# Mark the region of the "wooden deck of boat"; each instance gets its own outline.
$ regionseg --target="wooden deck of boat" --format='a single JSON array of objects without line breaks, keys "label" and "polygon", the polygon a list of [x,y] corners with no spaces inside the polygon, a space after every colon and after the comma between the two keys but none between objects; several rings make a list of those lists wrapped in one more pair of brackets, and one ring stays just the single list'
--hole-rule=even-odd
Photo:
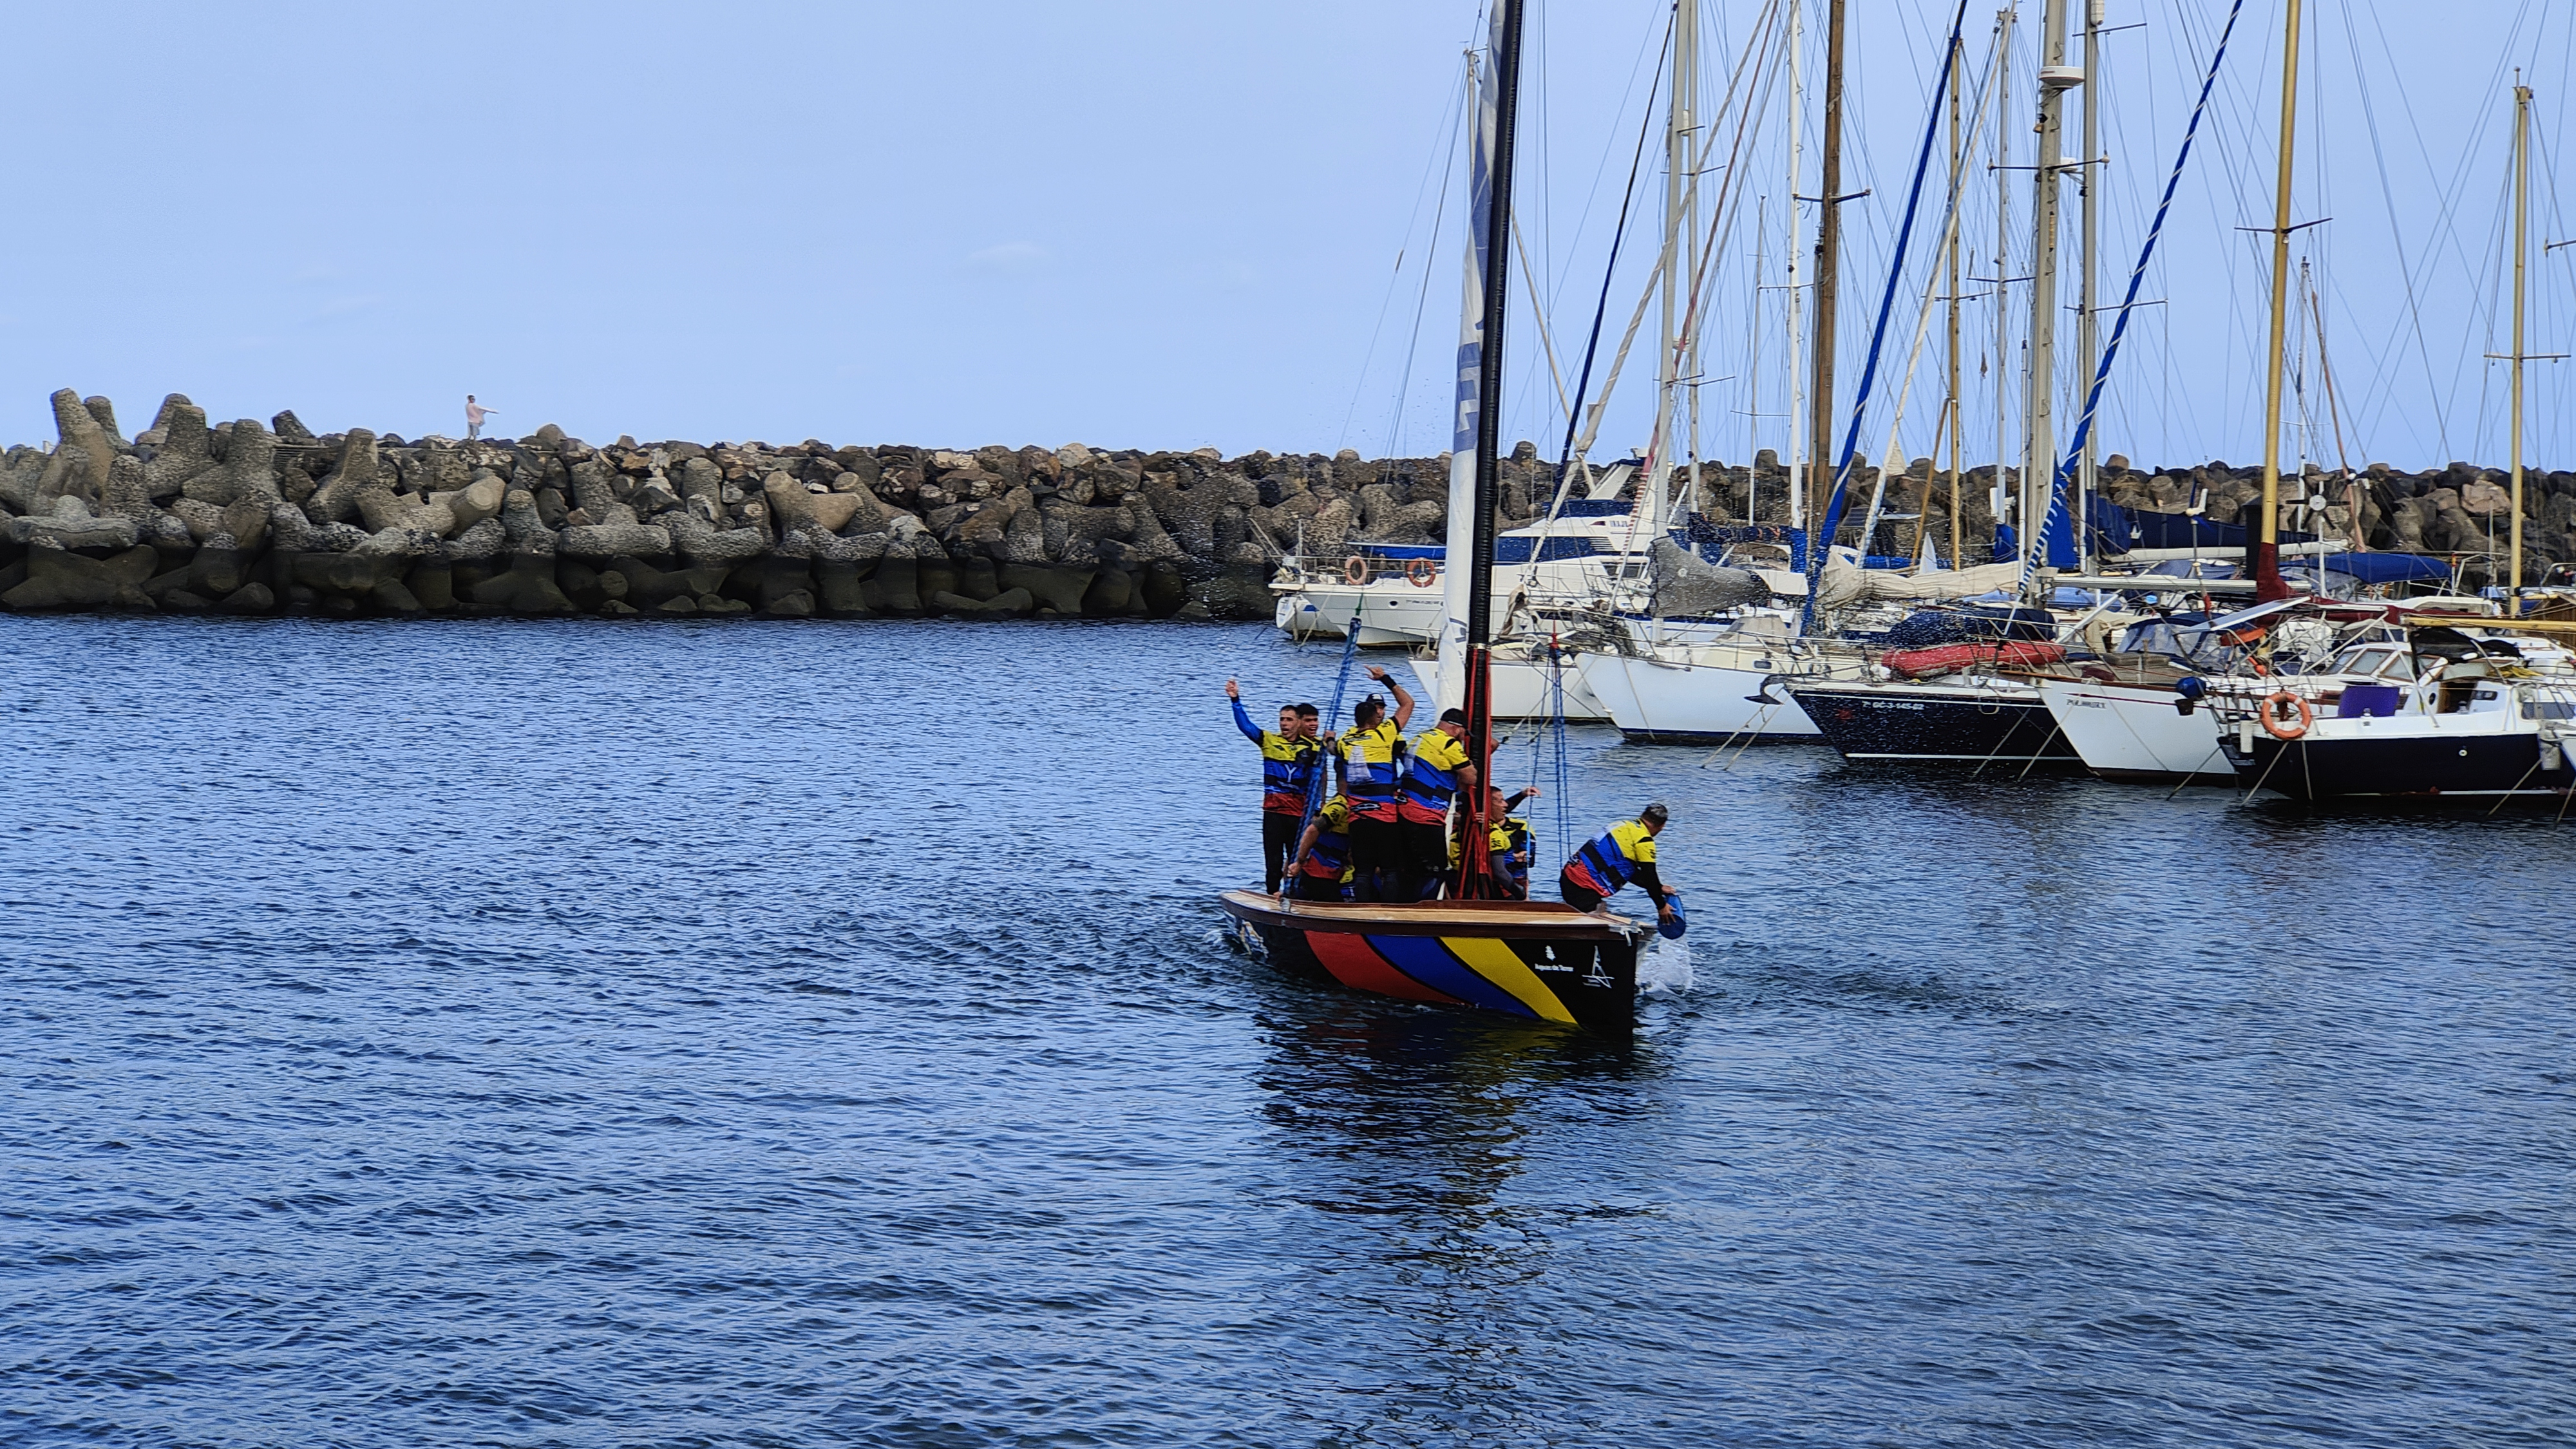
[{"label": "wooden deck of boat", "polygon": [[1411,903],[1323,903],[1302,901],[1247,889],[1225,890],[1219,899],[1228,913],[1259,926],[1364,934],[1411,936],[1468,936],[1539,941],[1632,940],[1652,930],[1649,923],[1607,913],[1583,913],[1561,902],[1504,900],[1440,900]]}]

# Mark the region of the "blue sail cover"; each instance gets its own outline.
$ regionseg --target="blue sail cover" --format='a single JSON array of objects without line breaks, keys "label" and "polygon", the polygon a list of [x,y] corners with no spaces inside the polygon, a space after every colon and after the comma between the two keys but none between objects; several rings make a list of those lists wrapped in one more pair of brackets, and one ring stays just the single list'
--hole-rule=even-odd
[{"label": "blue sail cover", "polygon": [[2427,581],[2448,581],[2454,572],[2446,560],[2407,553],[2347,553],[2325,555],[2322,561],[2326,570],[2344,574],[2364,584]]}]

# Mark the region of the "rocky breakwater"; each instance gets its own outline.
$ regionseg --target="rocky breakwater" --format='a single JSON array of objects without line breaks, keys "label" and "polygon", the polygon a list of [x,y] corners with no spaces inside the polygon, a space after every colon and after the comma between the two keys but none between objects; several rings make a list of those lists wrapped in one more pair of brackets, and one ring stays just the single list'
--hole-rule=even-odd
[{"label": "rocky breakwater", "polygon": [[[1351,539],[1435,541],[1445,528],[1445,460],[1273,455],[986,447],[967,452],[892,445],[583,442],[550,425],[518,440],[405,439],[361,429],[315,436],[291,413],[214,424],[183,395],[166,398],[149,428],[125,438],[109,400],[64,390],[51,399],[59,439],[0,456],[0,608],[353,615],[495,614],[1269,618],[1268,577],[1287,548],[1334,555]],[[1525,519],[1547,473],[1526,443],[1507,470],[1506,525]]]},{"label": "rocky breakwater", "polygon": [[[2458,561],[2468,588],[2502,582],[2512,529],[2510,473],[2457,461],[2412,473],[2377,461],[2346,474],[2311,463],[2286,471],[2281,481],[2282,527],[2337,541],[2357,540],[2368,549],[2444,556]],[[2103,459],[2097,479],[2105,501],[2133,511],[2172,514],[2196,513],[2214,522],[2253,526],[2259,509],[2261,468],[2219,462],[2141,469],[2116,452]],[[1958,498],[1961,538],[1974,550],[1995,537],[1990,499],[1999,479],[1993,466],[1968,467],[1954,496],[1949,473],[1920,457],[1888,482],[1884,511],[1898,521],[1882,522],[1871,552],[1912,553],[1919,527],[1946,553],[1952,497]],[[2557,564],[2576,563],[2576,472],[2526,467],[2523,490],[2524,579],[2537,583]],[[1711,464],[1703,468],[1704,508],[1714,516],[1786,524],[1791,480],[1772,451],[1762,450],[1751,467]],[[1878,483],[1877,468],[1855,469],[1854,502],[1836,542],[1858,547],[1867,498]],[[2018,492],[2019,469],[2001,469],[2000,487],[2007,497]]]}]

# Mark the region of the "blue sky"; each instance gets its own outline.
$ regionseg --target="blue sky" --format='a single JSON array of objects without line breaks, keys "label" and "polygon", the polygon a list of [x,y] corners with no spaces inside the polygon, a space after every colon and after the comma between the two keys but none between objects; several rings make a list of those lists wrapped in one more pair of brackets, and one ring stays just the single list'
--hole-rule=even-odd
[{"label": "blue sky", "polygon": [[[294,409],[316,429],[456,430],[462,394],[477,392],[513,434],[553,420],[579,435],[878,442],[1438,451],[1457,299],[1456,207],[1434,227],[1472,2],[1314,0],[1302,5],[999,2],[972,6],[565,4],[90,4],[16,9],[0,128],[15,150],[0,320],[0,437],[45,437],[53,388],[112,395],[133,429],[166,391],[185,391],[220,419]],[[2562,237],[2553,181],[2573,25],[2539,0],[2312,0],[2299,210],[2335,219],[2301,242],[2317,269],[2350,450],[2407,464],[2502,456],[2497,284],[2507,65],[2526,64],[2540,93],[2536,231]],[[2254,0],[2177,208],[2104,423],[2107,444],[2161,462],[2259,454],[2262,240],[2231,229],[2268,220],[2280,7]],[[1580,346],[1667,7],[1644,0],[1539,0],[1529,89],[1528,240],[1565,365]],[[1947,9],[1915,0],[1853,0],[1853,207],[1843,355],[1857,361],[1879,290]],[[2112,0],[2106,78],[2105,285],[2117,293],[2163,177],[2224,0]],[[1776,319],[1755,359],[1749,225],[1732,236],[1709,336],[1708,454],[1740,459],[1778,399],[1735,391],[1777,365]],[[2576,350],[2574,248],[2535,264],[2532,351]],[[1558,435],[1538,357],[1516,353],[1510,434]],[[2566,454],[2567,368],[2533,367],[2534,448]],[[1747,153],[1748,198],[1778,204],[1781,99]],[[1761,6],[1706,0],[1712,66],[1731,65]],[[1991,175],[1976,167],[1964,228],[1993,236]],[[1607,442],[1641,437],[1645,388],[1626,386]],[[1908,412],[1907,450],[1929,445],[1930,373]],[[1641,274],[1632,258],[1613,288],[1614,332]],[[1981,0],[1969,28],[1979,66],[1993,7]],[[2012,129],[2030,124],[2026,46]],[[1982,301],[1965,322],[1973,339],[1992,336]]]}]

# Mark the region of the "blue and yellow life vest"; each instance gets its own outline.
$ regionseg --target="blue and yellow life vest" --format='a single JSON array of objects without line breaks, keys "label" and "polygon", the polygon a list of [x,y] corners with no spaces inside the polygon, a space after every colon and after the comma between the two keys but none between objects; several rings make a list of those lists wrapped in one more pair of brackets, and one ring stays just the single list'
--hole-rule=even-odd
[{"label": "blue and yellow life vest", "polygon": [[1315,822],[1318,827],[1314,844],[1307,852],[1299,867],[1301,875],[1321,880],[1341,881],[1349,876],[1350,845],[1347,830],[1351,815],[1351,805],[1346,797],[1337,795],[1323,804],[1318,811]]},{"label": "blue and yellow life vest", "polygon": [[1442,824],[1458,785],[1457,770],[1468,761],[1464,743],[1449,736],[1444,730],[1436,728],[1416,736],[1402,785],[1399,807],[1399,818],[1416,823]]},{"label": "blue and yellow life vest", "polygon": [[1656,861],[1653,835],[1641,821],[1630,820],[1618,822],[1579,849],[1563,869],[1566,878],[1605,897],[1615,893],[1637,875],[1639,867]]},{"label": "blue and yellow life vest", "polygon": [[1374,821],[1397,820],[1398,791],[1404,753],[1403,738],[1392,723],[1382,719],[1375,726],[1350,731],[1341,736],[1341,750],[1345,765],[1344,785],[1355,818]]},{"label": "blue and yellow life vest", "polygon": [[1233,705],[1237,728],[1260,748],[1263,759],[1263,807],[1265,812],[1302,815],[1321,750],[1320,742],[1310,739],[1292,739],[1255,725],[1239,699]]}]

